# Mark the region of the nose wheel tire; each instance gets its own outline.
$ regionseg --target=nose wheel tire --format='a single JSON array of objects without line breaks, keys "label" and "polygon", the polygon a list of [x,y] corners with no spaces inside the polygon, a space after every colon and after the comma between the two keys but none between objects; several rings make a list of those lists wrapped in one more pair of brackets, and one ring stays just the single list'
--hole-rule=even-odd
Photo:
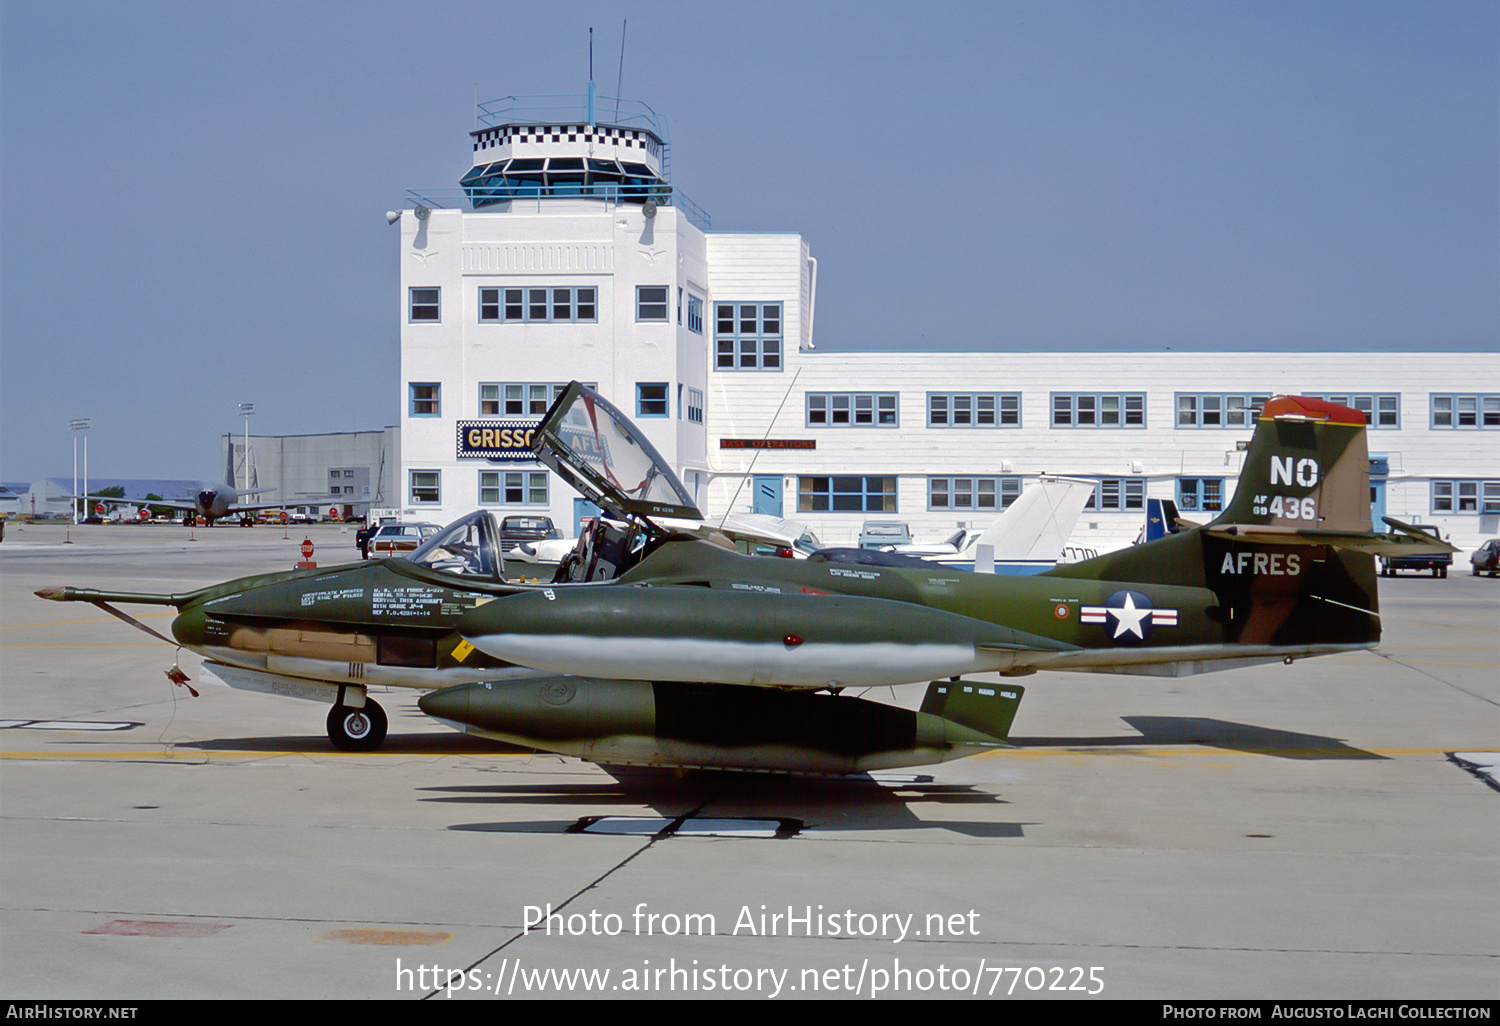
[{"label": "nose wheel tire", "polygon": [[367,698],[362,709],[335,704],[330,710],[327,719],[327,733],[334,746],[345,751],[372,751],[380,746],[387,734],[388,722],[386,714],[377,702]]}]

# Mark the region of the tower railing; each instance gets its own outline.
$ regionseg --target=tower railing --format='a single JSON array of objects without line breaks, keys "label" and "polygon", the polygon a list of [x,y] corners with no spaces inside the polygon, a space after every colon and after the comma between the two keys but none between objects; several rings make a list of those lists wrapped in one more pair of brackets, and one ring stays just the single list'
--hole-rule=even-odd
[{"label": "tower railing", "polygon": [[596,95],[587,92],[580,94],[542,94],[504,97],[476,104],[476,124],[478,128],[490,128],[508,125],[542,125],[576,122],[649,130],[665,144],[668,140],[666,119],[641,101]]}]

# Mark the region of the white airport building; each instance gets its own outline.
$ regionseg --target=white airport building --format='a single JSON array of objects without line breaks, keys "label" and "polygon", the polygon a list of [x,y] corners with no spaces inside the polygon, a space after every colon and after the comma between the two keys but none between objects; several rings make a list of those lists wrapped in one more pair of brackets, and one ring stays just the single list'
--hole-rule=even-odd
[{"label": "white airport building", "polygon": [[709,515],[756,510],[803,521],[828,545],[853,545],[865,520],[905,521],[917,540],[935,540],[962,526],[985,524],[1042,474],[1093,480],[1096,492],[1072,539],[1079,547],[1110,548],[1135,540],[1147,497],[1173,498],[1186,519],[1209,520],[1233,490],[1257,407],[1274,393],[1311,394],[1362,409],[1370,421],[1371,489],[1376,515],[1435,525],[1466,551],[1500,529],[1500,356],[1424,349],[1443,340],[1413,339],[1411,352],[827,352],[814,347],[818,263],[805,238],[791,232],[722,231],[671,182],[671,143],[664,120],[642,104],[592,96],[513,98],[479,105],[470,166],[457,187],[410,190],[400,213],[401,346],[400,501],[410,516],[442,522],[473,509],[548,515],[569,534],[588,510],[576,493],[530,457],[525,435],[568,380],[585,380],[637,421]]}]

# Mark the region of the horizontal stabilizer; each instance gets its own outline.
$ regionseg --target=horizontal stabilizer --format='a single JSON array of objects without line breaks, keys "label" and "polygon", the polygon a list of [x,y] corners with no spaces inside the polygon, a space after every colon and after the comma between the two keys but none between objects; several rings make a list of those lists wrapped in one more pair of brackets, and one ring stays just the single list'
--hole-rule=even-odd
[{"label": "horizontal stabilizer", "polygon": [[1387,518],[1382,519],[1396,530],[1389,533],[1301,528],[1278,525],[1232,524],[1211,526],[1205,529],[1208,535],[1255,543],[1287,545],[1323,545],[1375,555],[1414,555],[1458,552],[1457,548],[1435,536],[1412,526]]},{"label": "horizontal stabilizer", "polygon": [[1009,683],[995,684],[958,680],[932,682],[927,689],[920,710],[1003,741],[1007,738],[1024,691],[1023,687]]},{"label": "horizontal stabilizer", "polygon": [[1402,548],[1402,552],[1409,554],[1442,553],[1440,552],[1454,553],[1461,550],[1444,541],[1437,535],[1412,525],[1387,517],[1381,517],[1382,521],[1404,537],[1394,538],[1390,535],[1384,536],[1401,545],[1421,545],[1418,549]]}]

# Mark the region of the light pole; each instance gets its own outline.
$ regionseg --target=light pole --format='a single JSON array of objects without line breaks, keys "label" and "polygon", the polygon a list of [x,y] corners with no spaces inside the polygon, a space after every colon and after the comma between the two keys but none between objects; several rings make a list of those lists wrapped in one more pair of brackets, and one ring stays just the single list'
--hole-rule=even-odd
[{"label": "light pole", "polygon": [[250,486],[249,447],[249,438],[248,429],[249,417],[254,414],[254,404],[250,402],[239,403],[239,411],[245,419],[244,446],[243,454],[244,464],[244,481],[243,490],[248,490]]},{"label": "light pole", "polygon": [[[78,495],[87,493],[87,431],[91,426],[91,418],[82,418],[69,421],[68,428],[73,434],[73,480],[72,519],[75,527],[78,523]],[[80,431],[84,432],[84,492],[80,493],[78,489],[78,435]]]}]

